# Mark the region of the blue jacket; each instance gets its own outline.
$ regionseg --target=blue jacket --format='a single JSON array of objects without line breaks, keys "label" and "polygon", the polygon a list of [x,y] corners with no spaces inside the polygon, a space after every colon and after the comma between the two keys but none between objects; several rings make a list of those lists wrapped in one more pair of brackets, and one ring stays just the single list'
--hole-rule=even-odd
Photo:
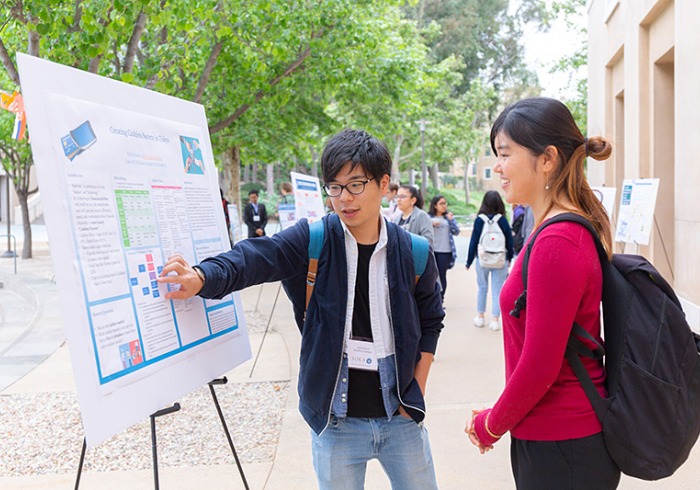
[{"label": "blue jacket", "polygon": [[[342,363],[348,285],[344,231],[337,215],[324,216],[324,242],[319,259],[315,288],[304,320],[309,233],[308,222],[303,218],[298,224],[272,236],[240,241],[229,251],[203,261],[199,266],[207,279],[199,295],[203,297],[219,299],[234,291],[265,282],[281,281],[293,305],[296,323],[302,335],[298,389],[301,414],[316,433],[323,432],[329,421],[332,401]],[[410,235],[394,224],[387,223],[387,271],[394,338],[398,393],[401,402],[416,421],[422,421],[425,415],[425,402],[413,372],[422,352],[435,352],[444,317],[437,268],[431,251],[425,271],[416,285]]]}]

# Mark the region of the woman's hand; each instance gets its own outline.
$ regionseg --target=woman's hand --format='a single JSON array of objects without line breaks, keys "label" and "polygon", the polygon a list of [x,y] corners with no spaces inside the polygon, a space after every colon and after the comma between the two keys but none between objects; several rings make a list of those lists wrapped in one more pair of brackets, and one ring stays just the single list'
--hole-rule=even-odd
[{"label": "woman's hand", "polygon": [[474,425],[476,416],[484,410],[472,410],[472,416],[470,420],[465,428],[465,432],[468,436],[473,445],[475,445],[479,450],[481,454],[484,454],[492,449],[493,449],[493,445],[485,446],[480,442],[476,433],[474,429]]}]

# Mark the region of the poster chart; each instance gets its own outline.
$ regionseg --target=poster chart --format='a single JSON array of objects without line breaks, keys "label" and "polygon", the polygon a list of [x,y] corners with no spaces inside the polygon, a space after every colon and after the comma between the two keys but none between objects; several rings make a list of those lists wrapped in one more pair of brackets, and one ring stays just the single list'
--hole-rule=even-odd
[{"label": "poster chart", "polygon": [[651,179],[627,179],[623,181],[621,193],[617,226],[615,233],[615,241],[645,245],[649,244],[653,223],[655,205],[658,192],[659,178]]},{"label": "poster chart", "polygon": [[321,220],[325,213],[321,186],[318,178],[294,172],[290,172],[294,191],[295,203],[295,217],[297,221],[303,218],[307,218],[310,223]]},{"label": "poster chart", "polygon": [[615,204],[616,200],[617,189],[614,187],[609,187],[601,186],[599,187],[593,187],[591,188],[594,193],[603,205],[607,213],[610,223],[614,223]]},{"label": "poster chart", "polygon": [[168,285],[155,281],[168,257],[179,253],[192,265],[229,247],[229,243],[204,110],[202,106],[18,53],[18,61],[30,132],[32,148],[45,210],[45,218],[62,305],[79,404],[88,446],[93,446],[164,407],[252,357],[240,300],[236,294],[214,302],[195,297],[185,301],[165,300]]}]

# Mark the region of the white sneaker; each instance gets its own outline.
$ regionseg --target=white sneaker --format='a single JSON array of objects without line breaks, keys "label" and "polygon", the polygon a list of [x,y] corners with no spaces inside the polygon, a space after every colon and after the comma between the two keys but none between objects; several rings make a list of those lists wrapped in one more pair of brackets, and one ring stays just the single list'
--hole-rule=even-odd
[{"label": "white sneaker", "polygon": [[501,329],[500,322],[497,320],[493,320],[489,323],[489,327],[488,328],[493,331],[497,331]]},{"label": "white sneaker", "polygon": [[478,315],[474,318],[473,322],[475,326],[480,328],[484,327],[485,321],[484,317],[478,316]]}]

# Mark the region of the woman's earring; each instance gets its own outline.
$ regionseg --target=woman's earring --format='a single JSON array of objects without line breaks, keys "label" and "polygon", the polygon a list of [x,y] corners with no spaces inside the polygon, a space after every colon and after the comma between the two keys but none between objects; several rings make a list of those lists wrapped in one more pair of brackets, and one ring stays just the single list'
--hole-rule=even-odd
[{"label": "woman's earring", "polygon": [[545,190],[549,190],[550,186],[549,188],[549,184],[548,181],[545,187]]}]

